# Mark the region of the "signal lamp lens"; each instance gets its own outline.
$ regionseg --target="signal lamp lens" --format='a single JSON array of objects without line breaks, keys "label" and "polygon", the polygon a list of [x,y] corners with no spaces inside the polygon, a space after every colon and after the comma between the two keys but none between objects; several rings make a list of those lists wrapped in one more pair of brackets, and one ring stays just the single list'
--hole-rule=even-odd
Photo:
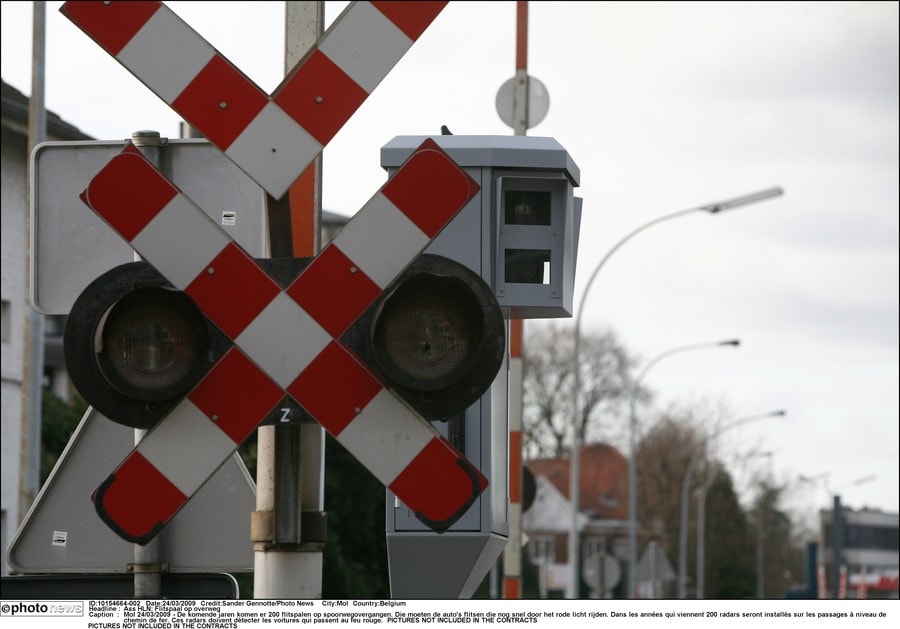
[{"label": "signal lamp lens", "polygon": [[201,370],[206,358],[205,328],[193,311],[197,308],[185,299],[183,294],[160,288],[153,287],[140,289],[124,297],[111,308],[101,329],[102,342],[97,360],[103,374],[117,390],[133,398],[149,402],[165,400],[185,391],[196,382],[195,375]]},{"label": "signal lamp lens", "polygon": [[480,308],[467,291],[453,278],[432,277],[418,278],[406,283],[387,300],[378,316],[375,331],[376,360],[383,371],[393,380],[402,385],[423,390],[437,389],[456,381],[471,369],[482,332]]},{"label": "signal lamp lens", "polygon": [[506,351],[505,325],[502,312],[491,289],[481,277],[463,264],[438,255],[421,254],[341,336],[341,343],[355,354],[403,401],[428,421],[447,421],[463,412],[478,400],[491,385],[503,362]]},{"label": "signal lamp lens", "polygon": [[93,408],[115,422],[138,429],[151,429],[198,383],[215,359],[227,350],[230,342],[205,318],[191,298],[174,288],[149,264],[140,260],[114,267],[91,282],[76,300],[67,319],[64,337],[64,348],[67,370],[76,389]]}]

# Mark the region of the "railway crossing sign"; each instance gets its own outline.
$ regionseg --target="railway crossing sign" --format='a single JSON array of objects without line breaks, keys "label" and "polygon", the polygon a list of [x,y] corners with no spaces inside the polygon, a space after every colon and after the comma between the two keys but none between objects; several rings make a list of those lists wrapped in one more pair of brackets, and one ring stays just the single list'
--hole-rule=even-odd
[{"label": "railway crossing sign", "polygon": [[72,1],[64,3],[60,11],[94,40],[274,197],[279,199],[371,93],[448,3],[444,1],[397,2],[393,1],[352,2],[270,96],[262,90],[162,2]]},{"label": "railway crossing sign", "polygon": [[[114,233],[77,198],[92,177],[111,159],[123,149],[125,144],[122,140],[73,142],[42,142],[31,155],[32,207],[32,304],[43,314],[62,315],[69,313],[77,298],[92,281],[114,267],[134,260],[134,253],[130,246]],[[157,151],[166,154],[161,163],[165,173],[252,255],[263,258],[266,250],[266,192],[207,140],[169,138]]]},{"label": "railway crossing sign", "polygon": [[[97,512],[122,538],[139,543],[150,541],[285,395],[302,406],[430,527],[441,531],[459,518],[488,484],[484,476],[429,423],[388,391],[383,380],[336,340],[392,283],[478,190],[478,185],[432,141],[425,142],[328,246],[287,286],[280,285],[133,146],[112,159],[90,183],[81,198],[174,287],[189,296],[204,314],[233,344],[188,395],[144,437],[122,464],[94,492]],[[372,2],[352,2],[271,96],[260,89],[161,2],[66,2],[61,11],[190,123],[274,198],[280,198],[445,6],[446,2]]]},{"label": "railway crossing sign", "polygon": [[128,147],[101,170],[82,195],[82,200],[178,289],[184,291],[202,311],[235,344],[176,408],[152,429],[95,493],[97,513],[123,538],[142,544],[153,538],[286,394],[302,406],[426,524],[439,531],[453,524],[487,486],[486,477],[428,423],[397,398],[337,340],[478,191],[478,185],[431,140],[427,139],[317,257],[284,289],[145,158],[135,147]]}]

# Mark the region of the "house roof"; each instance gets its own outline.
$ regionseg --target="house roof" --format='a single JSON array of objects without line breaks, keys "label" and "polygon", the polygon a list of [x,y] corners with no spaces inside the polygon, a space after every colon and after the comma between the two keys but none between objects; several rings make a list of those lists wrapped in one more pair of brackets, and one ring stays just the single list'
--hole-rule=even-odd
[{"label": "house roof", "polygon": [[[627,519],[628,484],[627,479],[628,461],[618,450],[607,444],[598,443],[583,446],[580,456],[580,475],[579,502],[580,510],[595,519],[607,519],[622,520]],[[564,497],[569,498],[570,460],[566,457],[529,460],[526,465],[535,477],[545,477]]]},{"label": "house roof", "polygon": [[[15,88],[4,81],[0,81],[0,112],[2,112],[3,126],[11,130],[27,135],[28,129],[29,105],[29,98]],[[89,140],[93,139],[73,125],[65,121],[58,115],[48,110],[46,114],[48,138],[60,140]]]},{"label": "house roof", "polygon": [[[535,478],[536,488],[535,503],[523,515],[523,528],[531,533],[536,532],[549,533],[567,533],[571,526],[571,509],[567,498],[546,477],[540,476]],[[588,520],[584,514],[578,513],[578,529],[583,529]]]}]

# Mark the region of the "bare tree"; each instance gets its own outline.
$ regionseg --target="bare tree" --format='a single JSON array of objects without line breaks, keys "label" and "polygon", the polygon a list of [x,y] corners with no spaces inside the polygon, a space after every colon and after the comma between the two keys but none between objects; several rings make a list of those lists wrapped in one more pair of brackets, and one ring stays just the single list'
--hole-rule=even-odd
[{"label": "bare tree", "polygon": [[690,410],[673,410],[663,414],[662,418],[649,429],[639,442],[636,455],[638,493],[639,531],[642,538],[641,546],[651,539],[656,540],[665,550],[668,556],[673,559],[678,558],[678,548],[682,483],[692,456],[703,444],[704,438],[698,428]]},{"label": "bare tree", "polygon": [[[731,454],[723,458],[715,457],[717,430],[727,413],[722,406],[700,400],[666,410],[643,434],[638,445],[636,461],[638,486],[639,548],[651,539],[657,541],[674,562],[680,553],[683,487],[692,458],[697,457],[697,464],[688,489],[686,576],[696,575],[697,498],[705,500],[706,516],[704,533],[707,545],[703,563],[709,578],[705,579],[706,594],[712,597],[747,596],[764,587],[766,598],[781,596],[789,583],[785,574],[797,574],[798,565],[802,567],[802,552],[797,544],[792,545],[792,523],[776,506],[782,490],[758,479],[752,484],[759,487],[760,495],[750,513],[743,511],[733,479],[735,474],[747,475],[752,462],[761,453],[755,448],[741,455]],[[757,574],[757,562],[765,571],[764,575]],[[709,494],[700,490],[708,483]],[[754,579],[759,579],[760,587],[753,584]]]},{"label": "bare tree", "polygon": [[[566,456],[571,448],[571,424],[574,413],[574,332],[572,327],[553,323],[529,325],[523,354],[524,362],[523,427],[528,458]],[[636,363],[610,329],[599,333],[582,334],[579,350],[580,383],[578,428],[582,443],[594,441],[613,441],[615,436],[623,434],[626,427],[625,413],[633,384],[632,369]]]}]

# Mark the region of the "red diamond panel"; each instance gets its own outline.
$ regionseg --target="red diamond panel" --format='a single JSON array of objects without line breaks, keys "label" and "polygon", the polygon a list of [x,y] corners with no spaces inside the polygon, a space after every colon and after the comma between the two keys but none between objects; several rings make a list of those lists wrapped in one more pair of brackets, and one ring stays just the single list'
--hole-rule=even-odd
[{"label": "red diamond panel", "polygon": [[[81,197],[84,202],[102,217],[127,240],[131,241],[177,194],[177,189],[154,169],[135,147],[129,145],[119,157],[109,162],[91,182]],[[140,190],[142,194],[136,195],[134,190]]]},{"label": "red diamond panel", "polygon": [[242,443],[272,409],[283,398],[283,390],[269,378],[238,349],[232,348],[214,367],[189,395],[189,399],[211,420],[214,416],[216,425],[237,444]]},{"label": "red diamond panel", "polygon": [[282,85],[273,97],[274,102],[319,142],[324,146],[329,142],[369,95],[364,90],[320,51],[316,50],[305,63],[296,68],[294,72]]},{"label": "red diamond panel", "polygon": [[419,37],[446,5],[447,1],[421,2],[395,1],[385,0],[383,1],[373,1],[372,5],[382,13],[412,40],[415,41]]},{"label": "red diamond panel", "polygon": [[280,292],[280,287],[243,251],[232,241],[210,263],[207,270],[202,272],[186,287],[185,292],[194,299],[201,311],[231,339],[235,339],[253,320]]},{"label": "red diamond panel", "polygon": [[[405,504],[416,513],[430,522],[438,525],[458,515],[460,505],[467,504],[481,493],[487,484],[486,479],[457,451],[446,440],[434,438],[398,476],[388,488],[403,499]],[[440,488],[437,492],[434,482],[435,478],[440,478]]]},{"label": "red diamond panel", "polygon": [[103,519],[112,518],[112,526],[132,539],[142,539],[152,535],[156,529],[164,524],[159,518],[159,514],[163,514],[167,517],[178,510],[189,499],[136,450],[132,453],[107,481],[98,491],[97,500],[101,499],[105,511]]},{"label": "red diamond panel", "polygon": [[285,291],[333,337],[338,338],[380,294],[381,290],[362,270],[357,268],[337,247],[332,244],[324,249],[288,289]]},{"label": "red diamond panel", "polygon": [[257,86],[220,55],[216,54],[172,103],[172,107],[220,149],[225,151],[267,104],[269,98]]},{"label": "red diamond panel", "polygon": [[380,383],[336,341],[332,341],[287,389],[288,393],[334,436],[338,436],[343,430],[382,388]]},{"label": "red diamond panel", "polygon": [[382,188],[382,193],[416,224],[429,238],[433,238],[446,224],[477,192],[480,186],[453,162],[433,140],[427,139],[420,147]]},{"label": "red diamond panel", "polygon": [[97,43],[115,57],[160,7],[163,3],[155,1],[112,2],[90,1],[66,2],[59,10],[92,37]]}]

